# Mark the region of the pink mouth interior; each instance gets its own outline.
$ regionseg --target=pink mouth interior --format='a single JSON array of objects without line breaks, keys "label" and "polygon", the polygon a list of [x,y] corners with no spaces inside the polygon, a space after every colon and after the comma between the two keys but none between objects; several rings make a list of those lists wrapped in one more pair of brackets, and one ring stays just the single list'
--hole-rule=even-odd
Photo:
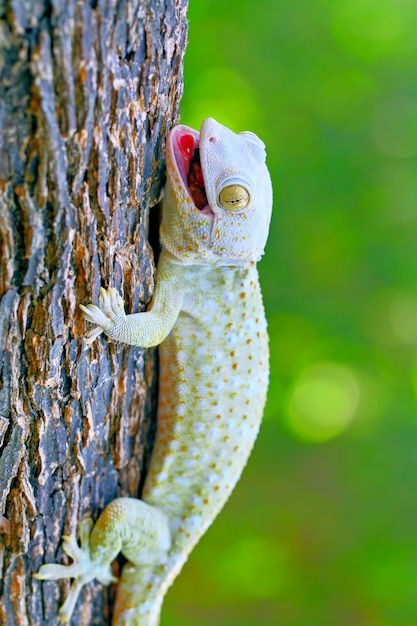
[{"label": "pink mouth interior", "polygon": [[197,209],[204,213],[212,213],[208,205],[200,159],[199,142],[199,137],[186,132],[178,130],[175,135],[173,144],[177,165],[184,183],[187,187]]}]

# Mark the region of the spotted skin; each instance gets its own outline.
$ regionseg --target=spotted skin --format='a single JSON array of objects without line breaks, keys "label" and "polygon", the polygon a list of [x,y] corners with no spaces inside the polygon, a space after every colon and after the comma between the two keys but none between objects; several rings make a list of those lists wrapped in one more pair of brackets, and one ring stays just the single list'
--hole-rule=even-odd
[{"label": "spotted skin", "polygon": [[[111,339],[145,347],[160,344],[160,387],[156,440],[141,500],[119,497],[106,508],[91,531],[82,531],[82,545],[79,549],[74,538],[66,538],[66,550],[75,562],[69,566],[50,564],[42,567],[36,577],[43,579],[74,578],[71,591],[61,610],[61,621],[69,620],[82,584],[94,578],[109,583],[111,562],[121,550],[129,561],[123,570],[118,590],[113,625],[118,626],[158,626],[163,596],[183,565],[193,547],[220,511],[242,473],[258,432],[264,407],[268,382],[268,342],[265,317],[256,267],[267,237],[272,203],[272,194],[262,141],[252,134],[236,134],[209,118],[203,123],[200,133],[183,126],[175,127],[167,140],[167,183],[165,191],[161,235],[163,249],[158,267],[156,290],[149,312],[126,316],[121,298],[114,289],[101,290],[99,306],[82,307],[86,318],[98,325],[86,338],[91,343],[103,330]],[[187,184],[189,162],[179,149],[181,145],[199,147],[208,205],[199,209],[195,206]],[[243,211],[231,211],[218,204],[219,191],[228,183],[243,185],[249,191],[250,201]]]}]

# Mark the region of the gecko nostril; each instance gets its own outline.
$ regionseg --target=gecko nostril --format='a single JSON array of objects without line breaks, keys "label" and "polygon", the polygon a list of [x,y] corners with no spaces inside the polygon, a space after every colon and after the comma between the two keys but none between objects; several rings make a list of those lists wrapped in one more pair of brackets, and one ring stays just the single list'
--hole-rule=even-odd
[{"label": "gecko nostril", "polygon": [[212,136],[212,137],[209,138],[209,142],[214,143],[216,142],[216,138]]}]

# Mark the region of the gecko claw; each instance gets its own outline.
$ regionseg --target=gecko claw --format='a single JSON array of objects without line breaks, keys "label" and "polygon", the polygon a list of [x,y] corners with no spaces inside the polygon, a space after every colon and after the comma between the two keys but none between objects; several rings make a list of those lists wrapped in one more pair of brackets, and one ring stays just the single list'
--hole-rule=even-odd
[{"label": "gecko claw", "polygon": [[96,327],[96,328],[88,332],[84,338],[86,344],[89,345],[93,343],[96,338],[102,334],[103,330],[101,327]]},{"label": "gecko claw", "polygon": [[73,612],[80,592],[83,584],[75,580],[71,586],[68,596],[61,607],[60,607],[58,615],[59,621],[62,623],[66,623],[70,621]]},{"label": "gecko claw", "polygon": [[105,314],[109,318],[113,320],[117,317],[122,313],[124,314],[124,304],[122,299],[116,290],[116,289],[110,287],[106,290],[103,288],[100,289],[99,298],[99,307]]},{"label": "gecko claw", "polygon": [[121,319],[125,317],[124,305],[123,300],[116,290],[110,287],[109,289],[100,288],[99,299],[99,307],[91,303],[87,305],[79,305],[85,319],[90,322],[97,326],[88,332],[85,338],[86,343],[90,344],[103,332],[110,336],[113,329]]},{"label": "gecko claw", "polygon": [[105,313],[98,307],[92,304],[85,306],[80,304],[79,306],[83,312],[85,319],[91,322],[104,327],[109,324],[109,319]]}]

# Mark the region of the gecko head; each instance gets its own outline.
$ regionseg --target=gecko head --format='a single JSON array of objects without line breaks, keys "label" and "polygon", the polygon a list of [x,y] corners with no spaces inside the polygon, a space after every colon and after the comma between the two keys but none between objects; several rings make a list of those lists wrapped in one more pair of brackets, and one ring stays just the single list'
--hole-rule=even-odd
[{"label": "gecko head", "polygon": [[170,133],[167,143],[167,182],[165,193],[161,235],[163,246],[181,262],[190,263],[222,265],[255,263],[262,256],[268,233],[272,207],[272,188],[269,173],[265,162],[266,156],[264,143],[251,132],[235,133],[209,117],[202,124],[200,132],[183,125],[175,126]]}]

